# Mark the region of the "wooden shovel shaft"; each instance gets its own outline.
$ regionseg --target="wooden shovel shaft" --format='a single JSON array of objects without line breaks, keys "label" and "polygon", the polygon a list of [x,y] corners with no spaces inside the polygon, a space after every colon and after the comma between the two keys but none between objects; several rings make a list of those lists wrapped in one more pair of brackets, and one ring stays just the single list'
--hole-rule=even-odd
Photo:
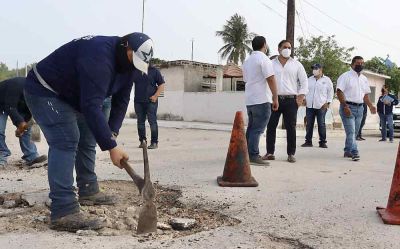
[{"label": "wooden shovel shaft", "polygon": [[134,182],[135,184],[138,188],[141,194],[144,186],[144,182],[145,182],[143,178],[136,174],[136,173],[133,169],[129,164],[127,160],[121,160],[121,164],[130,176]]}]

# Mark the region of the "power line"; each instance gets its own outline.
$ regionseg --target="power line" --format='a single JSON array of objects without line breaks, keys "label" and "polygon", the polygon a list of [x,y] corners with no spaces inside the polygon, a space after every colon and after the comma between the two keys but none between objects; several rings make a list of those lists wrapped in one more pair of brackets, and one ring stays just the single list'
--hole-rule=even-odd
[{"label": "power line", "polygon": [[297,10],[294,11],[296,12],[299,22],[299,26],[300,24],[301,31],[303,35],[303,37],[307,38],[305,35],[302,25],[301,20],[299,14]]},{"label": "power line", "polygon": [[[328,34],[323,31],[319,28],[308,21],[305,17],[304,15],[304,17],[305,23],[311,26],[316,30],[322,34],[327,36]],[[287,3],[282,0],[279,0],[280,2],[286,6],[287,6]],[[312,34],[309,36],[313,35],[313,34],[309,32],[309,31],[308,29],[309,34]],[[297,10],[296,11],[297,13]]]},{"label": "power line", "polygon": [[272,8],[260,0],[259,0],[260,4],[261,4],[267,8],[281,17],[285,20],[286,20],[286,17],[282,15],[277,11]]},{"label": "power line", "polygon": [[303,19],[304,19],[306,26],[305,24],[308,34],[310,35],[308,36],[312,36],[309,34],[311,34],[309,28],[309,26],[306,19],[305,14],[303,7],[302,2],[303,1],[299,0],[301,10],[302,16],[303,14]]},{"label": "power line", "polygon": [[362,36],[367,39],[381,45],[394,47],[393,45],[382,42],[375,39],[354,29],[346,24],[345,24],[333,17],[328,14],[307,0],[302,0],[310,6],[318,11],[322,14],[324,15],[338,24],[353,32],[358,34],[358,35]]}]

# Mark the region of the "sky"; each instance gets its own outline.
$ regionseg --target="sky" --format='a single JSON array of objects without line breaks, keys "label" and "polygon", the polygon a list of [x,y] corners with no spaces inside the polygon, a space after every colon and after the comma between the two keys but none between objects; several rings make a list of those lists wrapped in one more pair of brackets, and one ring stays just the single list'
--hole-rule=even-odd
[{"label": "sky", "polygon": [[[121,36],[133,32],[140,32],[142,25],[142,0],[10,0],[1,2],[0,17],[0,62],[6,63],[9,68],[15,68],[18,61],[20,67],[30,63],[37,62],[65,43],[86,35],[116,35]],[[144,32],[153,39],[155,46],[155,57],[166,60],[191,59],[191,40],[194,39],[194,61],[223,64],[227,61],[220,58],[218,51],[223,45],[221,38],[215,36],[215,32],[221,29],[228,19],[236,13],[245,17],[250,31],[265,36],[271,49],[271,54],[276,54],[279,41],[285,38],[286,22],[286,0],[145,0],[144,25]],[[297,11],[295,37],[302,37],[335,35],[340,46],[356,48],[352,55],[360,55],[367,59],[376,56],[386,58],[388,53],[392,61],[400,65],[400,24],[398,16],[400,0],[296,0]]]}]

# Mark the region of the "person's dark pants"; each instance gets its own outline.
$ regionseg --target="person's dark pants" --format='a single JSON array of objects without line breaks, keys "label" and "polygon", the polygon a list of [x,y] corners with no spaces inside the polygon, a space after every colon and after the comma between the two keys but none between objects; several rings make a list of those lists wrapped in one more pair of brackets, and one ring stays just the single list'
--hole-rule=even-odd
[{"label": "person's dark pants", "polygon": [[312,144],[313,131],[314,127],[315,119],[316,117],[317,119],[319,138],[319,144],[325,144],[327,143],[326,138],[326,129],[325,118],[327,111],[327,109],[322,109],[306,108],[306,116],[307,120],[306,135],[305,137],[306,143]]},{"label": "person's dark pants", "polygon": [[[89,196],[99,192],[99,188],[95,171],[96,145],[96,141],[83,115],[75,110],[68,104],[60,99],[56,96],[48,97],[36,96],[25,92],[26,103],[31,111],[33,116],[43,132],[49,146],[48,159],[48,176],[50,188],[50,192],[49,196],[52,200],[51,209],[51,220],[75,213],[80,211],[73,185],[73,175],[74,165],[78,177],[76,178],[79,196]],[[108,111],[106,106],[104,112]]]},{"label": "person's dark pants", "polygon": [[383,140],[386,140],[387,138],[387,130],[386,126],[388,127],[389,131],[389,137],[390,141],[393,141],[394,137],[394,133],[393,118],[393,114],[387,114],[379,113],[381,130],[381,135]]},{"label": "person's dark pants", "polygon": [[276,134],[276,129],[278,125],[281,114],[283,115],[283,120],[285,125],[287,138],[287,155],[295,155],[296,149],[296,133],[297,113],[298,107],[295,96],[292,96],[292,98],[283,97],[279,96],[279,107],[277,111],[272,111],[271,117],[268,124],[267,129],[267,135],[266,139],[267,145],[267,154],[274,154],[275,150]]},{"label": "person's dark pants", "polygon": [[264,132],[271,114],[271,103],[262,103],[264,104],[250,105],[246,106],[247,108],[248,120],[248,124],[246,132],[246,137],[249,155],[251,159],[259,156],[259,143],[260,137]]},{"label": "person's dark pants", "polygon": [[145,141],[147,141],[146,136],[146,128],[145,126],[146,116],[150,125],[151,135],[151,143],[158,143],[158,132],[157,115],[158,101],[156,102],[135,102],[134,105],[135,111],[137,118],[137,127],[138,131],[139,139],[140,142]]},{"label": "person's dark pants", "polygon": [[362,136],[362,130],[365,124],[367,116],[367,106],[364,102],[363,106],[364,110],[363,112],[363,116],[361,122],[360,128],[358,134],[357,133],[357,138],[361,138]]}]

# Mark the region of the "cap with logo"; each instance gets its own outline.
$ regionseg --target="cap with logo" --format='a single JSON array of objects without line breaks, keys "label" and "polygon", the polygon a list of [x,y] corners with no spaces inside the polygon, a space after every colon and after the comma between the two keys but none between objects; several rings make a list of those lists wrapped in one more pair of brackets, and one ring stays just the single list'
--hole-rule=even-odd
[{"label": "cap with logo", "polygon": [[151,38],[145,34],[143,33],[136,32],[128,35],[127,38],[128,45],[133,51],[133,63],[136,69],[137,69],[147,74],[148,72],[148,66],[151,59],[153,55],[153,42]]}]

